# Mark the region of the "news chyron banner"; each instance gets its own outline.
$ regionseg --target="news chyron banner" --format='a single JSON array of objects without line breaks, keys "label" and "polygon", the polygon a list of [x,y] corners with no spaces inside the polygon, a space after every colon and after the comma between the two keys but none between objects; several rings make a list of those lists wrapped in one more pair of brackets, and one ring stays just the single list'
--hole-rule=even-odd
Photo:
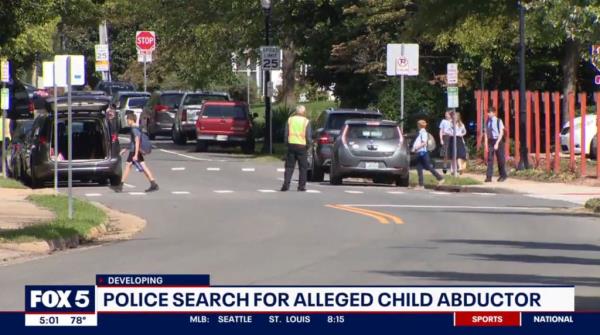
[{"label": "news chyron banner", "polygon": [[361,334],[390,330],[398,334],[476,334],[480,333],[509,334],[596,334],[600,315],[591,313],[575,313],[575,287],[569,286],[212,286],[208,275],[101,274],[96,276],[95,285],[25,286],[24,312],[0,312],[0,334],[121,334],[125,333],[146,334]]}]

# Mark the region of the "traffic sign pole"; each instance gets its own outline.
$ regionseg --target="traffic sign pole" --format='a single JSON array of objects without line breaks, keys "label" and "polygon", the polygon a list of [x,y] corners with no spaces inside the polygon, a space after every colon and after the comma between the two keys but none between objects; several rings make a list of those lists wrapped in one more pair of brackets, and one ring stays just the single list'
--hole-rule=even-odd
[{"label": "traffic sign pole", "polygon": [[1,157],[2,161],[1,165],[3,178],[7,178],[6,168],[7,170],[6,161],[6,147],[7,149],[6,140],[6,114],[8,111],[10,103],[10,91],[7,93],[6,83],[10,82],[10,63],[5,59],[1,60],[0,78],[2,82],[2,106],[2,116],[1,120],[2,124],[2,134],[1,132],[2,140],[2,152]]},{"label": "traffic sign pole", "polygon": [[143,55],[143,66],[144,84],[144,92],[147,92],[147,55],[145,52]]},{"label": "traffic sign pole", "polygon": [[55,194],[58,194],[58,120],[57,101],[57,97],[56,72],[56,68],[54,62],[52,66],[53,74],[53,79],[54,101],[54,159],[54,186]]},{"label": "traffic sign pole", "polygon": [[73,220],[73,209],[72,186],[72,97],[71,60],[71,56],[67,56],[67,83],[68,95],[67,99],[68,108],[67,112],[68,124],[68,218]]}]

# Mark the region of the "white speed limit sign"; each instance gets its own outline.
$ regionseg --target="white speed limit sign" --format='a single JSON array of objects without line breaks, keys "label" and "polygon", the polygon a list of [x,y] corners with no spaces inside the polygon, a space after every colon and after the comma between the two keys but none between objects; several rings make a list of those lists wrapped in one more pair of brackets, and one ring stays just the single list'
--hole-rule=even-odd
[{"label": "white speed limit sign", "polygon": [[262,46],[261,49],[261,68],[264,70],[281,70],[281,48],[274,46]]}]

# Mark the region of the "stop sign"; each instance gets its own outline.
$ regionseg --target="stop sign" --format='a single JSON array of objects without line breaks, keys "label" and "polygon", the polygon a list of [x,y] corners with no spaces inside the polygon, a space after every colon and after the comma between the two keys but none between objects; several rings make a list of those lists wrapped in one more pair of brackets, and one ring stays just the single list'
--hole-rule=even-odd
[{"label": "stop sign", "polygon": [[150,51],[154,51],[156,44],[155,32],[151,31],[140,31],[136,32],[136,46],[138,50],[152,52]]}]

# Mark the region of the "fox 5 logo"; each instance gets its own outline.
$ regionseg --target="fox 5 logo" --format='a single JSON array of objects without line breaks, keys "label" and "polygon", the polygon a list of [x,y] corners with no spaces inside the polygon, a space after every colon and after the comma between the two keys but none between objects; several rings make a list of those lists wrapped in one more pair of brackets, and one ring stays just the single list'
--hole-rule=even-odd
[{"label": "fox 5 logo", "polygon": [[25,286],[25,296],[26,312],[95,312],[95,286]]}]

